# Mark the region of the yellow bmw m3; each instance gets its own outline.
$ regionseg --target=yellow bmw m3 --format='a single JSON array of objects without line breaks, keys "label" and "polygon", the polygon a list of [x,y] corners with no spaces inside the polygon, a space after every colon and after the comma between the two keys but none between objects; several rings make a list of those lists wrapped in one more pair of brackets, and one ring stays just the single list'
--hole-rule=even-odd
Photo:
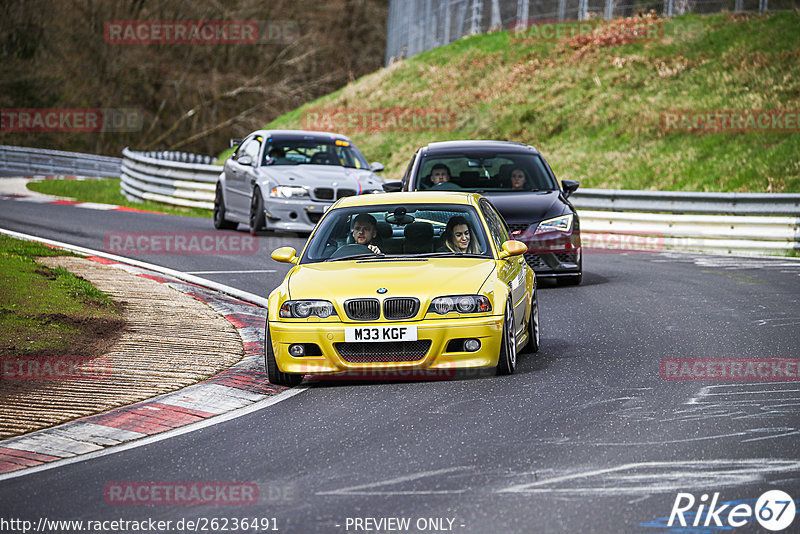
[{"label": "yellow bmw m3", "polygon": [[535,275],[522,256],[527,246],[510,238],[503,219],[487,199],[476,193],[446,192],[415,192],[356,196],[340,199],[328,210],[313,231],[300,255],[291,247],[278,248],[271,255],[274,260],[294,265],[283,281],[270,295],[265,335],[265,363],[270,383],[296,386],[306,374],[321,375],[367,371],[451,371],[456,369],[495,367],[498,374],[514,373],[518,353],[539,351],[539,319]]}]

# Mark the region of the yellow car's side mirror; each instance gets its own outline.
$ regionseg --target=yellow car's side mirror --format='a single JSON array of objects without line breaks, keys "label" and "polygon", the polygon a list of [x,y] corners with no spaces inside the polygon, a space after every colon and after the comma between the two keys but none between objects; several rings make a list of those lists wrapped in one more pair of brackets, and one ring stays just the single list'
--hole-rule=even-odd
[{"label": "yellow car's side mirror", "polygon": [[276,261],[282,263],[287,263],[296,264],[299,259],[296,255],[296,250],[291,247],[282,247],[275,250],[271,253],[271,258]]},{"label": "yellow car's side mirror", "polygon": [[505,241],[502,245],[502,250],[499,255],[500,259],[505,259],[509,257],[516,256],[523,254],[527,251],[528,247],[523,243],[519,241],[514,240]]}]

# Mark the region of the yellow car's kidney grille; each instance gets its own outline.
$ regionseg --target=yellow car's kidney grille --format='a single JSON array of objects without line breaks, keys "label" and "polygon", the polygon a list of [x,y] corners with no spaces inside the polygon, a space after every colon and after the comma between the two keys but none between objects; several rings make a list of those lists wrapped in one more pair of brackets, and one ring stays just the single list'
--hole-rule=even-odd
[{"label": "yellow car's kidney grille", "polygon": [[350,319],[360,321],[377,320],[380,315],[380,302],[376,299],[353,299],[345,302],[345,311]]},{"label": "yellow car's kidney grille", "polygon": [[384,317],[391,320],[398,319],[405,319],[414,317],[418,311],[420,303],[418,299],[414,298],[404,298],[389,298],[384,301],[383,307]]},{"label": "yellow car's kidney grille", "polygon": [[423,360],[431,345],[431,340],[426,340],[391,342],[364,342],[336,343],[335,347],[343,360],[352,363],[370,363],[416,361]]}]

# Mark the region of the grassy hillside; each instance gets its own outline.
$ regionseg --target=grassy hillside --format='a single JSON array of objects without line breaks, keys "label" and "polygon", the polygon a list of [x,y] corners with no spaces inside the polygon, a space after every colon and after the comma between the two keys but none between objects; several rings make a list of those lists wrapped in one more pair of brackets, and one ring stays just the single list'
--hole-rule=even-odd
[{"label": "grassy hillside", "polygon": [[398,180],[415,149],[431,141],[466,138],[489,138],[522,141],[534,145],[548,158],[558,177],[579,180],[584,187],[711,191],[800,192],[800,130],[795,123],[795,133],[711,133],[669,132],[662,127],[662,113],[677,110],[701,111],[718,110],[800,110],[800,12],[764,16],[722,15],[655,20],[658,38],[638,39],[628,44],[615,44],[604,38],[546,42],[531,33],[520,35],[505,31],[469,37],[414,57],[358,79],[342,89],[276,119],[267,127],[308,128],[309,111],[345,108],[358,117],[358,110],[435,108],[448,111],[453,121],[444,129],[361,131],[357,128],[335,128],[353,138],[370,161],[382,161],[387,167],[384,177]]}]

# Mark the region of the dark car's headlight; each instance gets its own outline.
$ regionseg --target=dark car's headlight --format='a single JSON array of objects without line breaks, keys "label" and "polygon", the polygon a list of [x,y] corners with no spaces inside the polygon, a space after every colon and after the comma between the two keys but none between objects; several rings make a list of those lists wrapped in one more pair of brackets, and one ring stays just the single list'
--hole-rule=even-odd
[{"label": "dark car's headlight", "polygon": [[573,218],[573,214],[569,214],[545,220],[539,223],[534,234],[552,231],[568,232],[571,230]]},{"label": "dark car's headlight", "polygon": [[323,300],[291,300],[283,303],[280,309],[279,315],[283,318],[306,318],[313,315],[322,318],[326,318],[332,316],[338,316],[331,302]]},{"label": "dark car's headlight", "polygon": [[287,198],[308,197],[309,195],[308,188],[303,186],[288,186],[280,185],[272,188],[270,192],[270,197]]},{"label": "dark car's headlight", "polygon": [[490,312],[492,308],[488,298],[481,295],[459,295],[455,296],[449,296],[434,298],[429,307],[428,313],[436,313],[442,315],[452,312],[465,313],[481,313]]}]

